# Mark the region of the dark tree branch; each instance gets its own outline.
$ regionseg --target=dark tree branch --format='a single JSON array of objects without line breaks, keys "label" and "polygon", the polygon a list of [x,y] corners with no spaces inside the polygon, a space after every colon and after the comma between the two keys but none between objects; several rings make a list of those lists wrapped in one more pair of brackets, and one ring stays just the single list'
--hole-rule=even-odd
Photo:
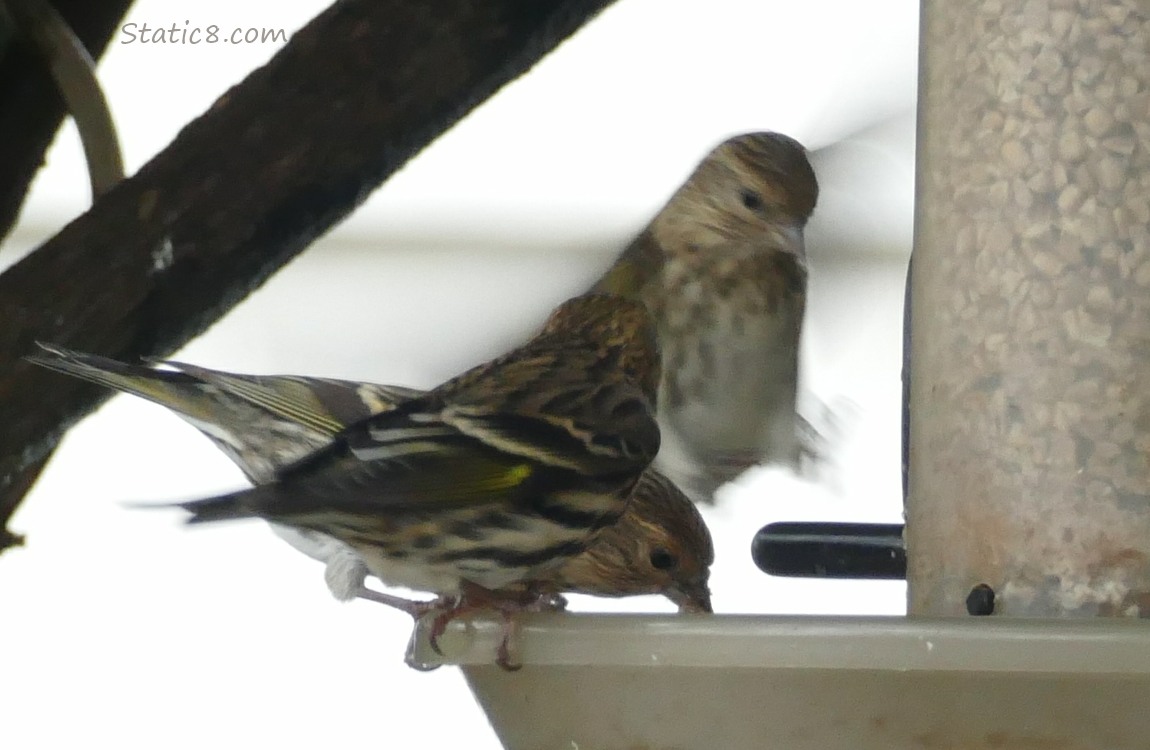
[{"label": "dark tree branch", "polygon": [[[0,166],[0,242],[8,234],[15,222],[32,181],[65,114],[65,105],[59,88],[52,79],[52,66],[25,36],[16,37],[15,19],[7,15],[4,0],[0,0],[0,68]],[[72,47],[72,58],[97,57],[102,53],[133,0],[54,0],[55,40],[67,33],[70,43],[78,42],[83,48]],[[7,486],[0,485],[0,551],[23,543],[23,537],[8,530],[5,524],[19,502],[38,477],[50,454],[46,450],[44,455],[21,466],[7,476]],[[113,159],[101,151],[93,178],[93,194],[100,187],[109,186],[122,176],[118,148]],[[108,143],[98,133],[93,145],[99,150]],[[23,17],[22,8],[17,8],[15,15]],[[69,69],[61,71],[67,77]]]},{"label": "dark tree branch", "polygon": [[[43,162],[44,155],[64,117],[65,105],[47,63],[30,42],[15,36],[14,27],[0,41],[0,239],[4,238],[13,226],[32,180]],[[94,59],[100,56],[133,0],[53,0],[52,5]],[[0,25],[6,25],[3,10],[0,6]]]},{"label": "dark tree branch", "polygon": [[366,197],[369,191],[486,97],[525,70],[612,0],[341,0],[302,29],[275,58],[223,96],[149,164],[99,199],[92,209],[0,277],[0,487],[0,522],[5,521],[18,504],[22,472],[46,455],[69,425],[96,406],[108,394],[21,361],[39,339],[125,359],[167,355],[204,329]]}]

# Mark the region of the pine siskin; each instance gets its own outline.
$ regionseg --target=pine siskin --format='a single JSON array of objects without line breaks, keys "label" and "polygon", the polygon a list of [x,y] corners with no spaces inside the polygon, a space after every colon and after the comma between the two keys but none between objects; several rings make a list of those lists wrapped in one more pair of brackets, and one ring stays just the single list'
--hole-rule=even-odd
[{"label": "pine siskin", "polygon": [[659,391],[658,418],[664,441],[656,465],[696,500],[710,501],[716,489],[759,461],[798,467],[803,448],[796,409],[799,341],[804,312],[807,276],[803,231],[817,201],[818,183],[802,146],[792,139],[776,133],[750,133],[729,139],[714,149],[593,288],[642,300],[655,318],[662,350],[663,373]]},{"label": "pine siskin", "polygon": [[708,583],[710,566],[714,560],[713,543],[704,521],[693,503],[666,477],[653,469],[647,469],[630,497],[627,511],[619,522],[606,528],[583,554],[570,559],[551,576],[543,587],[557,594],[570,592],[612,597],[645,594],[662,594],[678,605],[682,612],[708,613],[712,611]]},{"label": "pine siskin", "polygon": [[[189,421],[232,459],[255,485],[273,481],[278,470],[329,444],[344,427],[424,394],[416,389],[301,376],[256,376],[232,374],[186,364],[168,363],[176,371],[129,364],[41,343],[42,353],[27,358],[42,366],[145,398],[168,408]],[[687,612],[711,612],[707,578],[714,555],[712,539],[699,512],[680,490],[652,468],[642,475],[620,520],[604,529],[586,551],[572,558],[531,588],[551,594],[578,593],[612,597],[662,593]],[[369,570],[351,547],[324,533],[272,523],[272,528],[295,548],[326,564],[325,579],[335,598],[344,600],[361,597],[396,606],[397,599],[364,586]]]},{"label": "pine siskin", "polygon": [[234,493],[178,504],[192,513],[190,524],[255,516],[332,536],[354,548],[371,573],[386,583],[456,597],[436,620],[433,635],[460,613],[484,607],[502,612],[506,626],[498,662],[506,667],[513,612],[539,599],[502,596],[499,592],[541,578],[587,547],[599,531],[622,516],[632,489],[659,449],[659,431],[652,413],[660,366],[654,328],[643,306],[612,295],[594,294],[572,299],[557,308],[538,335],[510,353],[472,369],[426,393],[341,431],[333,442],[278,472],[275,481]]}]

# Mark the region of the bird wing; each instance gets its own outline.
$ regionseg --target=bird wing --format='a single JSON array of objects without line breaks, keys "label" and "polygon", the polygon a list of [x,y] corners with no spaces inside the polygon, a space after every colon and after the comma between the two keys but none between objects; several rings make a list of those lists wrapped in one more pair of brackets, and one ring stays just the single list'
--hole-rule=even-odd
[{"label": "bird wing", "polygon": [[641,233],[621,254],[616,261],[592,287],[591,291],[611,293],[633,299],[641,299],[642,290],[660,274],[663,263],[663,254],[650,229]]},{"label": "bird wing", "polygon": [[192,523],[253,515],[307,526],[306,515],[334,513],[371,516],[429,512],[453,507],[513,503],[541,495],[550,488],[576,482],[578,477],[609,480],[643,470],[658,450],[658,430],[639,388],[619,385],[575,389],[582,399],[614,404],[613,418],[592,420],[537,411],[492,411],[488,405],[442,404],[434,397],[417,398],[342,431],[332,444],[283,469],[277,482],[222,496],[181,505],[193,513]]},{"label": "bird wing", "polygon": [[383,385],[327,378],[286,375],[239,375],[179,362],[163,363],[262,409],[274,416],[333,436],[347,426],[381,412],[390,410],[400,403],[422,395],[425,391],[399,386]]},{"label": "bird wing", "polygon": [[424,515],[454,507],[509,503],[530,494],[529,485],[537,479],[536,465],[526,459],[495,450],[444,425],[393,424],[386,437],[354,449],[348,440],[340,440],[288,467],[275,482],[224,495],[180,504],[192,513],[191,523],[255,516],[305,527],[330,528],[337,518],[374,519],[377,524],[407,514]]},{"label": "bird wing", "polygon": [[[528,458],[546,465],[562,468],[587,476],[606,476],[640,472],[657,454],[659,437],[657,425],[641,405],[645,400],[639,393],[633,402],[621,406],[616,419],[607,424],[600,420],[592,421],[569,416],[490,413],[465,407],[447,409],[443,417],[458,430],[504,452]],[[628,407],[637,414],[625,414]]]},{"label": "bird wing", "polygon": [[[314,390],[309,384],[310,378],[283,376],[254,376],[233,374],[179,362],[163,362],[165,364],[215,387],[223,392],[263,409],[276,418],[303,426],[329,436],[337,434],[346,424],[331,413],[318,398]],[[365,408],[356,418],[362,418],[371,414]]]},{"label": "bird wing", "polygon": [[428,396],[442,405],[436,413],[412,418],[438,421],[496,449],[592,477],[640,473],[653,459],[659,448],[659,434],[652,404],[638,384],[620,377],[594,350],[542,351],[500,362],[498,367],[469,372],[441,386]]}]

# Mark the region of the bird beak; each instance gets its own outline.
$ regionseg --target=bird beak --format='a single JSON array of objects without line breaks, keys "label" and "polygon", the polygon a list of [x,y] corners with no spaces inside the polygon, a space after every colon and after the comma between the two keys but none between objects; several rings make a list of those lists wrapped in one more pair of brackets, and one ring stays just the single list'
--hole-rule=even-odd
[{"label": "bird beak", "polygon": [[667,592],[667,596],[679,607],[680,613],[713,613],[711,604],[710,593],[706,583],[681,587],[676,587]]}]

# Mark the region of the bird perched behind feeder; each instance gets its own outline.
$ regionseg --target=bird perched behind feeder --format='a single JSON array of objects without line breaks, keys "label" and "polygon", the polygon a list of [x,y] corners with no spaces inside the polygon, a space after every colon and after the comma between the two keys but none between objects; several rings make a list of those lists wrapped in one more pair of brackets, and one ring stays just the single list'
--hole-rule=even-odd
[{"label": "bird perched behind feeder", "polygon": [[803,231],[817,201],[818,183],[805,151],[797,141],[777,133],[761,132],[735,136],[714,148],[592,289],[642,300],[655,318],[662,350],[662,377],[659,390],[658,417],[664,440],[656,465],[697,501],[711,501],[716,489],[759,461],[798,467],[804,448],[796,409],[799,343],[805,307],[807,273]]}]

